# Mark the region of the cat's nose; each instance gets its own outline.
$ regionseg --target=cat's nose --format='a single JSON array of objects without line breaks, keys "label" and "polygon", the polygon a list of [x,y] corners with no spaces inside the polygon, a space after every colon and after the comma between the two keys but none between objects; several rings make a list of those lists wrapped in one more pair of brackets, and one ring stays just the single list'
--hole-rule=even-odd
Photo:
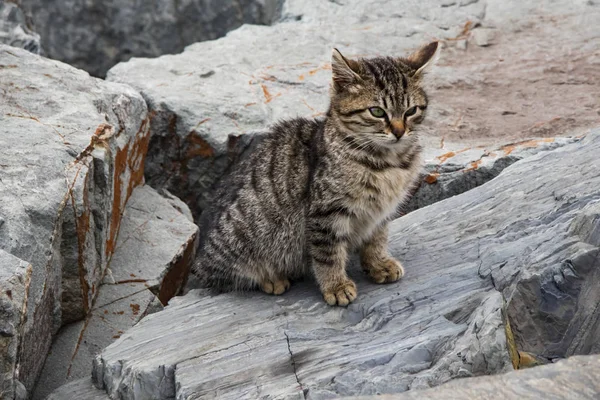
[{"label": "cat's nose", "polygon": [[392,120],[391,123],[391,130],[394,136],[398,138],[399,139],[404,135],[405,131],[405,126],[403,121],[401,120]]}]

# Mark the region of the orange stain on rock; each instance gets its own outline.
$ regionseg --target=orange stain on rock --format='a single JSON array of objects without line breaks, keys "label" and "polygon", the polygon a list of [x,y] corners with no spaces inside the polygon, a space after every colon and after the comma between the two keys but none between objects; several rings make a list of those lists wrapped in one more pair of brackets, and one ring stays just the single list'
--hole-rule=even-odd
[{"label": "orange stain on rock", "polygon": [[453,151],[448,152],[436,157],[440,162],[441,163],[443,163],[448,160],[448,159],[453,157],[470,149],[468,148],[464,148],[466,149],[459,150],[455,152]]},{"label": "orange stain on rock", "polygon": [[482,160],[480,159],[475,161],[474,161],[469,164],[472,165],[468,168],[463,171],[465,172],[470,171],[478,169],[482,162]]},{"label": "orange stain on rock", "polygon": [[271,94],[267,88],[264,84],[261,84],[261,87],[263,92],[264,98],[265,96],[266,103],[269,103],[272,99],[273,98]]},{"label": "orange stain on rock", "polygon": [[208,142],[198,135],[198,133],[193,129],[187,137],[187,141],[189,142],[189,147],[186,153],[186,158],[189,159],[194,157],[199,156],[206,158],[213,157],[215,154],[215,152]]},{"label": "orange stain on rock", "polygon": [[133,315],[138,315],[140,310],[140,305],[138,304],[130,304],[130,307],[132,311]]},{"label": "orange stain on rock", "polygon": [[436,183],[440,174],[436,172],[433,173],[429,174],[424,178],[424,181],[429,184],[432,184]]},{"label": "orange stain on rock", "polygon": [[[118,149],[115,156],[113,182],[114,194],[110,220],[109,233],[106,245],[106,255],[109,256],[114,252],[122,215],[126,204],[134,188],[143,183],[144,175],[144,165],[150,139],[150,133],[148,125],[153,115],[151,113],[150,117],[146,118],[142,123],[132,142],[127,143],[122,149]],[[123,180],[125,173],[129,169],[130,176],[127,185]]]},{"label": "orange stain on rock", "polygon": [[531,148],[539,146],[542,143],[551,143],[556,140],[553,138],[545,138],[537,140],[528,140],[520,142],[509,144],[501,147],[500,149],[504,151],[505,156],[510,154],[517,148]]},{"label": "orange stain on rock", "polygon": [[444,163],[447,159],[454,157],[456,154],[455,152],[451,151],[437,157],[438,160],[440,160],[440,163]]}]

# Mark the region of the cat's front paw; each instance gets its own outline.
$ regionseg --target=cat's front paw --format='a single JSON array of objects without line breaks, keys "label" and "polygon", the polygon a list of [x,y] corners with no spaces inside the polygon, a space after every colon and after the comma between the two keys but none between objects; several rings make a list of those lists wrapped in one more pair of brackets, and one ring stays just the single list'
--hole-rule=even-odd
[{"label": "cat's front paw", "polygon": [[290,283],[288,279],[283,279],[274,281],[268,280],[263,281],[260,285],[262,291],[268,294],[280,295],[290,288]]},{"label": "cat's front paw", "polygon": [[345,280],[333,286],[328,289],[323,291],[323,296],[325,301],[330,305],[346,306],[354,300],[357,296],[357,290],[356,285],[353,281],[349,279],[345,279]]},{"label": "cat's front paw", "polygon": [[404,270],[401,263],[397,260],[390,257],[379,259],[363,264],[363,268],[368,274],[372,281],[379,284],[384,283],[394,282],[403,277],[404,273]]}]

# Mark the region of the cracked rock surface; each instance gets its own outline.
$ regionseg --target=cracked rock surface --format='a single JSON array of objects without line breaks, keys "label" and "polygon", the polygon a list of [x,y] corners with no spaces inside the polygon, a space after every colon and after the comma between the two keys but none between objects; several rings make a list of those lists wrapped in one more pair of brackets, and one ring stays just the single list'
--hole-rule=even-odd
[{"label": "cracked rock surface", "polygon": [[510,400],[533,399],[562,400],[566,399],[575,400],[596,400],[600,392],[600,356],[578,356],[550,365],[519,371],[491,377],[483,377],[466,379],[450,382],[438,388],[392,395],[361,397],[360,400],[430,400],[501,399]]},{"label": "cracked rock surface", "polygon": [[427,171],[416,197],[406,211],[427,205],[436,200],[464,192],[496,176],[503,168],[537,148],[548,148],[563,143],[561,136],[578,136],[598,122],[600,81],[596,78],[600,60],[600,4],[593,2],[544,1],[536,2],[481,0],[457,2],[443,0],[409,1],[356,1],[286,0],[282,7],[282,22],[271,26],[244,26],[215,41],[197,43],[187,47],[183,53],[151,59],[133,59],[112,68],[107,75],[108,80],[130,84],[141,92],[156,115],[151,124],[152,135],[146,172],[147,181],[155,187],[165,187],[185,201],[196,215],[205,207],[211,188],[256,134],[277,119],[297,116],[320,117],[326,112],[331,74],[330,67],[331,47],[338,47],[346,56],[404,55],[418,46],[435,39],[445,43],[438,63],[429,76],[430,107],[422,135],[426,151]]},{"label": "cracked rock surface", "polygon": [[[132,189],[143,181],[144,158],[149,136],[146,104],[138,93],[126,86],[90,78],[88,74],[59,62],[48,60],[21,49],[0,44],[0,209],[0,250],[31,264],[31,278],[24,295],[27,299],[25,316],[15,328],[13,340],[18,343],[17,362],[14,375],[30,392],[42,367],[53,336],[64,323],[80,319],[90,310],[104,272],[113,253],[122,212]],[[0,270],[13,273],[14,263],[2,263]],[[3,349],[0,353],[0,364],[7,356]]]},{"label": "cracked rock surface", "polygon": [[173,299],[164,311],[148,316],[105,349],[94,361],[93,383],[115,399],[257,398],[304,398],[311,399],[392,393],[435,386],[455,378],[505,372],[518,365],[521,353],[529,352],[547,360],[588,353],[600,335],[597,312],[600,265],[600,160],[600,130],[595,130],[579,141],[519,161],[504,170],[498,177],[468,192],[425,207],[394,221],[390,227],[390,252],[404,263],[407,274],[398,284],[380,285],[369,283],[354,264],[349,274],[358,282],[359,298],[346,309],[326,306],[313,282],[295,283],[287,294],[277,298],[260,293],[234,293],[215,295],[197,290]]},{"label": "cracked rock surface", "polygon": [[63,327],[55,339],[32,398],[42,400],[52,391],[66,382],[90,376],[93,359],[98,353],[146,315],[160,310],[181,288],[195,254],[197,243],[197,227],[190,219],[187,206],[167,193],[165,198],[149,186],[141,186],[134,190],[126,206],[114,254],[91,311],[84,320]]},{"label": "cracked rock surface", "polygon": [[45,51],[50,58],[62,61],[87,71],[94,76],[104,77],[108,69],[121,61],[125,61],[133,57],[153,57],[181,52],[187,44],[218,38],[245,23],[269,24],[277,17],[278,0],[173,0],[149,1],[59,0],[20,0],[23,8],[30,14],[41,37]]}]

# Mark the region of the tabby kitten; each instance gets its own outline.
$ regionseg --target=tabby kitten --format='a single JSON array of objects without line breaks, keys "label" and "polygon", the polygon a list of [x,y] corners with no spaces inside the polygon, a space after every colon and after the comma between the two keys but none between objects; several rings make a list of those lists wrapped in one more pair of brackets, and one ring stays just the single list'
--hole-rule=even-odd
[{"label": "tabby kitten", "polygon": [[201,232],[199,252],[192,269],[191,285],[228,290],[259,288],[267,293],[280,295],[290,287],[290,281],[312,270],[326,302],[331,305],[346,306],[357,297],[357,288],[346,272],[348,253],[359,248],[362,267],[375,283],[394,282],[404,275],[402,264],[387,252],[388,221],[407,194],[420,173],[421,151],[415,129],[424,117],[428,101],[421,84],[424,69],[432,61],[439,44],[433,41],[406,58],[379,57],[370,59],[350,60],[334,49],[332,60],[331,104],[325,120],[293,119],[276,124],[247,158],[235,166],[216,191],[213,204],[205,210],[200,221]]}]

